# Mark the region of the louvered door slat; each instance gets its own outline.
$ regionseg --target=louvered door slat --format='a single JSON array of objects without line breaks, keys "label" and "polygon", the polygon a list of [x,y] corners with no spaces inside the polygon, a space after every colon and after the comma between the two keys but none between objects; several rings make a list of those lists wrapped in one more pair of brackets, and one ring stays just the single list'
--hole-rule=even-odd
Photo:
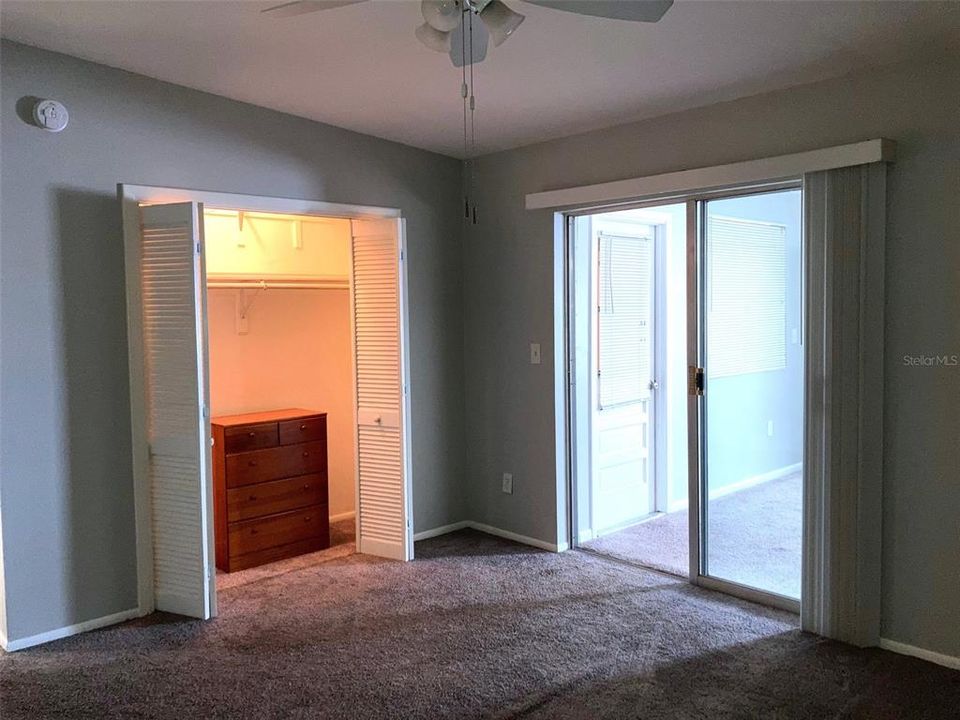
[{"label": "louvered door slat", "polygon": [[150,445],[148,472],[149,478],[154,565],[154,592],[156,609],[202,618],[211,617],[212,607],[207,569],[209,561],[203,484],[208,476],[208,429],[202,412],[204,379],[202,299],[202,261],[197,247],[201,239],[200,207],[192,203],[145,206],[141,210],[141,281],[148,441]]},{"label": "louvered door slat", "polygon": [[358,414],[357,438],[359,467],[358,510],[358,545],[361,552],[399,559],[409,559],[411,552],[408,535],[403,453],[399,251],[396,221],[353,221],[353,271],[356,385]]}]

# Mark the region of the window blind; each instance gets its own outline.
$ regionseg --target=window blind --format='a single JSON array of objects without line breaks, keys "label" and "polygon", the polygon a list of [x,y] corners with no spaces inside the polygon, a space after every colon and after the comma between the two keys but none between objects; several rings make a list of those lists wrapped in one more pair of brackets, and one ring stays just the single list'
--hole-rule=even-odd
[{"label": "window blind", "polygon": [[598,316],[599,352],[598,359],[599,381],[599,405],[601,409],[642,401],[649,397],[651,372],[653,249],[653,237],[649,235],[629,236],[599,233],[599,279]]},{"label": "window blind", "polygon": [[786,365],[785,311],[786,289],[786,230],[784,225],[722,216],[708,216],[708,276],[707,372],[711,378],[783,369]]}]

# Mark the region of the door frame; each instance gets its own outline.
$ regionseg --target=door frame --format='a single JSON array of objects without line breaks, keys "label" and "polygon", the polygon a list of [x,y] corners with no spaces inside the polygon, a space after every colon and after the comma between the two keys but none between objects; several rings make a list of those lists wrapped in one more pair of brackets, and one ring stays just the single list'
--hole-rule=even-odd
[{"label": "door frame", "polygon": [[[128,359],[137,568],[138,613],[145,615],[155,611],[153,543],[149,486],[144,356],[142,333],[142,298],[139,268],[140,246],[140,205],[193,201],[211,207],[280,214],[335,217],[353,220],[372,219],[392,219],[397,221],[397,238],[399,245],[398,283],[400,362],[402,390],[401,423],[405,494],[408,503],[405,541],[413,552],[412,491],[413,486],[410,417],[409,317],[405,222],[401,209],[384,207],[168,187],[119,183],[116,187],[121,208],[124,246],[127,313]],[[212,577],[210,584],[212,616],[216,616],[216,581]],[[212,549],[213,515],[209,514],[207,532],[211,534]],[[209,571],[215,574],[215,564],[210,560]],[[355,520],[359,524],[360,514],[357,506]]]},{"label": "door frame", "polygon": [[[566,492],[569,508],[568,540],[573,548],[579,545],[578,513],[576,507],[578,480],[578,448],[575,440],[578,418],[574,416],[576,384],[583,376],[576,363],[571,318],[575,310],[574,277],[574,235],[578,217],[630,209],[653,209],[671,204],[686,204],[687,310],[687,369],[700,367],[703,324],[699,311],[699,291],[703,269],[700,262],[700,214],[706,200],[792,189],[803,188],[803,175],[792,175],[736,185],[695,189],[674,194],[558,211],[563,229],[564,297],[558,307],[562,308],[566,372],[564,404],[567,452]],[[687,578],[690,583],[763,604],[794,612],[800,612],[800,601],[702,574],[702,518],[704,507],[702,495],[704,463],[703,432],[703,398],[687,392],[688,460],[689,565]],[[805,318],[808,299],[804,298],[801,304],[801,314]],[[803,368],[804,382],[808,383],[808,367]],[[807,483],[807,471],[804,467],[802,483]],[[802,242],[806,242],[806,229],[801,232]],[[804,454],[806,458],[806,436],[803,437]]]}]

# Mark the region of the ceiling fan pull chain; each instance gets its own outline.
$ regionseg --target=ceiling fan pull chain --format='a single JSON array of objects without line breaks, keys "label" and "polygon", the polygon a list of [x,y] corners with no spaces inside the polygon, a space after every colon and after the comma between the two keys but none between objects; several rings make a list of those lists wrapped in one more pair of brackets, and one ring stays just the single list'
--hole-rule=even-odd
[{"label": "ceiling fan pull chain", "polygon": [[477,226],[477,214],[474,190],[475,186],[475,166],[476,147],[475,132],[475,111],[476,105],[474,75],[474,45],[473,20],[474,12],[469,12],[468,16],[469,20],[470,58],[469,72],[470,94],[469,104],[470,110],[470,161],[469,184],[470,196],[473,200],[472,207],[472,224]]}]

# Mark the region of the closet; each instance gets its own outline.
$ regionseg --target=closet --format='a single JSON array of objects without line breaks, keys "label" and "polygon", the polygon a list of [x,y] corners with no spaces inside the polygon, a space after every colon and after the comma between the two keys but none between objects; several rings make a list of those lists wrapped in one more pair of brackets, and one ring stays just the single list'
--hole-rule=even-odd
[{"label": "closet", "polygon": [[340,539],[352,534],[356,491],[353,348],[350,293],[352,226],[346,219],[204,209],[204,236],[207,288],[207,307],[216,561],[219,571],[232,572],[330,547],[332,522],[345,527]]}]

